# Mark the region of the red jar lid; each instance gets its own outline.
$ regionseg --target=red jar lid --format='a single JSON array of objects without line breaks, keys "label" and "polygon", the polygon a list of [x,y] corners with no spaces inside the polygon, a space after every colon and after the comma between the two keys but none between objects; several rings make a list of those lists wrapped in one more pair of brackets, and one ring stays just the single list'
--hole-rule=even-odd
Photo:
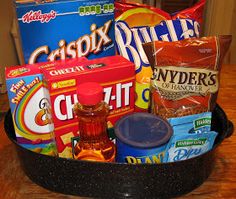
[{"label": "red jar lid", "polygon": [[79,84],[78,87],[77,91],[78,97],[78,101],[79,99],[80,104],[85,105],[94,105],[102,101],[103,97],[103,88],[99,83],[95,82],[87,82],[85,83]]}]

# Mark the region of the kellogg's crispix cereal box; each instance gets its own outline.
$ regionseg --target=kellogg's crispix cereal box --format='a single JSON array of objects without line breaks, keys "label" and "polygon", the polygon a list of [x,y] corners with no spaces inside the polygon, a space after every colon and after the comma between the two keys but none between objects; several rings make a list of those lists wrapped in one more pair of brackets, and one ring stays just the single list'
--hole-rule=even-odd
[{"label": "kellogg's crispix cereal box", "polygon": [[20,0],[16,2],[16,10],[19,27],[19,31],[21,36],[21,42],[23,53],[25,63],[30,63],[30,64],[38,62],[53,61],[59,59],[72,58],[85,56],[89,59],[100,57],[110,56],[115,54],[114,45],[114,0],[99,0],[95,1],[81,0],[67,1],[69,0],[32,1],[28,1],[29,3]]},{"label": "kellogg's crispix cereal box", "polygon": [[29,65],[10,67],[6,67],[6,78],[7,88],[10,106],[17,140],[18,144],[27,149],[40,153],[50,155],[55,155],[55,148],[53,138],[51,134],[53,130],[53,124],[50,115],[50,105],[48,97],[48,90],[44,86],[42,80],[42,76],[40,72],[40,64],[35,64],[33,65]]}]

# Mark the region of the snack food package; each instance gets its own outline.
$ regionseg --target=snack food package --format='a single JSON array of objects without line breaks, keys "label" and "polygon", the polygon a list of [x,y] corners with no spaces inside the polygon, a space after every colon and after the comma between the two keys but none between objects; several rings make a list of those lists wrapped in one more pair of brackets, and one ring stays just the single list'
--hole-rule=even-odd
[{"label": "snack food package", "polygon": [[204,133],[200,134],[184,134],[174,135],[171,139],[167,146],[165,156],[163,162],[174,162],[189,159],[200,155],[212,149],[214,143],[215,137],[216,139],[217,133],[214,131]]},{"label": "snack food package", "polygon": [[195,38],[191,38],[180,41],[173,42],[157,41],[144,44],[144,48],[153,69],[153,75],[151,79],[151,85],[150,89],[151,93],[150,105],[150,109],[152,113],[159,115],[165,118],[179,117],[213,110],[215,106],[219,87],[221,65],[224,57],[231,43],[231,36],[222,36]]},{"label": "snack food package", "polygon": [[186,116],[175,118],[168,119],[168,123],[169,122],[173,128],[173,135],[168,144],[166,150],[164,158],[164,162],[174,162],[188,159],[193,157],[198,156],[212,149],[217,133],[211,130],[211,124],[212,112],[205,112],[203,113]]},{"label": "snack food package", "polygon": [[49,68],[42,69],[43,76],[48,92],[51,105],[51,115],[54,126],[54,133],[59,157],[72,158],[72,154],[74,147],[79,139],[79,133],[78,120],[73,110],[74,105],[78,102],[77,91],[77,86],[82,83],[90,81],[94,81],[100,83],[103,88],[104,94],[103,99],[109,106],[110,110],[107,119],[108,129],[110,134],[108,136],[112,138],[113,127],[116,121],[124,115],[132,113],[134,110],[135,71],[134,64],[118,54],[117,56],[113,56],[90,60],[85,61],[81,61],[77,59],[69,59],[59,62],[53,62],[54,65]]},{"label": "snack food package", "polygon": [[203,113],[191,115],[175,118],[169,118],[168,121],[171,125],[174,131],[174,135],[179,133],[179,131],[184,132],[186,132],[190,134],[196,133],[200,133],[209,132],[211,129],[211,125],[212,113],[210,112],[205,112]]},{"label": "snack food package", "polygon": [[39,64],[35,64],[33,65],[27,65],[11,67],[6,67],[6,80],[8,96],[12,115],[13,123],[15,131],[17,143],[23,147],[38,153],[49,155],[56,155],[56,152],[52,133],[53,131],[53,124],[50,115],[51,114],[45,115],[50,112],[50,107],[49,98],[47,98],[48,90],[46,89],[42,80],[43,78],[41,73]]},{"label": "snack food package", "polygon": [[[8,97],[12,115],[13,123],[17,141],[17,143],[23,147],[36,152],[47,155],[56,155],[57,151],[56,151],[53,133],[54,127],[51,116],[51,106],[50,101],[49,92],[43,80],[42,69],[46,70],[54,66],[55,62],[47,63],[49,62],[42,62],[44,63],[28,64],[20,66],[14,66],[6,67],[5,71],[6,77],[6,81]],[[87,58],[83,57],[75,59],[78,62],[87,61]],[[57,61],[57,67],[59,68],[63,65],[63,61]],[[67,65],[72,61],[67,60]]]},{"label": "snack food package", "polygon": [[[129,23],[131,27],[138,26],[153,26],[159,23],[163,20],[174,19],[193,19],[201,23],[203,18],[203,14],[204,6],[206,2],[206,0],[199,0],[196,4],[191,7],[185,9],[175,13],[168,13],[158,8],[143,4],[134,2],[134,1],[123,0],[117,1],[119,0],[115,1],[115,18],[119,20],[123,20],[125,18],[128,23]],[[145,15],[140,15],[140,13],[144,14]]]},{"label": "snack food package", "polygon": [[190,7],[178,12],[171,14],[171,18],[174,19],[179,19],[184,18],[189,19],[193,19],[197,21],[198,21],[198,23],[202,24],[203,20],[204,4],[205,6],[206,0],[199,0],[194,6]]},{"label": "snack food package", "polygon": [[114,39],[114,0],[100,0],[94,1],[84,0],[70,1],[66,0],[48,1],[30,1],[28,2],[15,0],[17,26],[19,29],[19,38],[23,55],[23,61],[30,64],[40,62],[52,61],[60,59],[73,58],[85,56],[89,59],[115,55]]},{"label": "snack food package", "polygon": [[136,111],[147,111],[149,98],[149,93],[150,79],[152,72],[149,62],[142,46],[143,43],[159,40],[170,41],[176,41],[192,37],[199,37],[200,27],[200,23],[202,20],[203,8],[206,0],[200,0],[197,4],[192,7],[177,13],[172,16],[168,13],[164,12],[163,10],[146,5],[123,1],[119,2],[115,2],[115,18],[116,22],[115,25],[116,47],[117,52],[129,60],[135,63],[136,69],[136,104],[135,102]]},{"label": "snack food package", "polygon": [[170,14],[158,8],[153,7],[148,5],[137,3],[129,1],[115,1],[115,17],[116,21],[121,21],[119,20],[126,21],[128,25],[129,24],[130,27],[145,26],[154,26],[160,23],[161,21],[171,19],[171,18]]}]

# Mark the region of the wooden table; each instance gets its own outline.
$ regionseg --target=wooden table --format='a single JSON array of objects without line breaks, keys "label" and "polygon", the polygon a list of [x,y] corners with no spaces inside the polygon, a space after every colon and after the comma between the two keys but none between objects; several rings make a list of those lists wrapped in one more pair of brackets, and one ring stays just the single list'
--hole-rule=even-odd
[{"label": "wooden table", "polygon": [[[0,121],[0,190],[0,199],[45,199],[49,198],[66,199],[73,199],[78,197],[55,193],[45,189],[31,182],[21,169],[17,155],[12,144],[5,135],[3,127],[3,121]],[[216,162],[214,170],[210,176],[200,187],[188,194],[179,198],[199,198],[203,199],[214,198],[236,198],[236,134],[234,133],[230,138],[226,139],[216,151]],[[229,119],[236,125],[236,65],[224,65],[222,69],[220,89],[218,99],[218,103],[225,111]]]}]

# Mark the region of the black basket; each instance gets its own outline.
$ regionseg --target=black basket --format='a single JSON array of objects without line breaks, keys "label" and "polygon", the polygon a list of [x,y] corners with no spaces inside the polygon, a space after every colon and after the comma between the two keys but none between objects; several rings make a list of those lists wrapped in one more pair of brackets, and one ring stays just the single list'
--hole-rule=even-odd
[{"label": "black basket", "polygon": [[41,186],[53,191],[66,194],[91,197],[108,198],[164,198],[175,197],[189,192],[201,185],[209,177],[214,165],[214,155],[215,149],[225,138],[230,136],[233,132],[233,124],[227,118],[223,110],[217,105],[213,113],[212,126],[212,130],[219,132],[214,145],[213,149],[204,154],[197,157],[182,161],[173,163],[155,164],[140,164],[136,165],[119,163],[106,163],[83,161],[47,156],[30,151],[18,145],[15,140],[15,135],[10,110],[5,118],[4,127],[9,137],[15,145],[23,169],[26,175],[34,182]]}]

